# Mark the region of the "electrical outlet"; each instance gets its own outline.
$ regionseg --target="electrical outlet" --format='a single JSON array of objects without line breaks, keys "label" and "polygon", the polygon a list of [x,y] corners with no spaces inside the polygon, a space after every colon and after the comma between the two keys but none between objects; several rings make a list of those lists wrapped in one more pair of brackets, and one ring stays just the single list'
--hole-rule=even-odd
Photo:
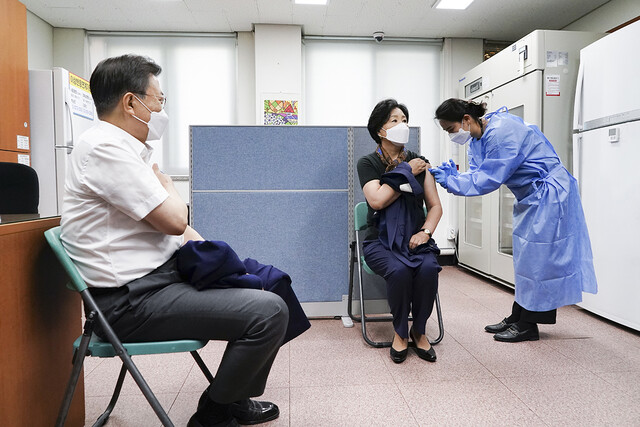
[{"label": "electrical outlet", "polygon": [[447,239],[450,240],[455,240],[457,232],[456,231],[454,228],[450,228],[448,231],[448,234]]}]

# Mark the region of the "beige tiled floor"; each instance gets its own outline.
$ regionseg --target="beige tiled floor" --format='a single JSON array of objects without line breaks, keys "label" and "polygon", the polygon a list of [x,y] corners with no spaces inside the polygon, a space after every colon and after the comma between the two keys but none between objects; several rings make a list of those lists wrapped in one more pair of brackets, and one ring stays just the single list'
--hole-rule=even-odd
[{"label": "beige tiled floor", "polygon": [[[344,328],[340,320],[313,320],[311,330],[282,348],[275,362],[263,399],[274,401],[281,409],[281,417],[265,426],[522,426],[582,426],[587,425],[640,426],[640,333],[613,324],[574,306],[559,309],[557,326],[540,326],[541,341],[511,344],[497,342],[482,329],[485,324],[497,322],[507,315],[513,300],[513,292],[455,267],[444,267],[440,277],[440,294],[446,334],[442,342],[436,346],[438,361],[434,364],[425,363],[412,352],[402,365],[391,363],[387,349],[374,349],[364,344],[359,326]],[[137,357],[133,358],[177,427],[185,426],[207,381],[188,354]],[[88,358],[85,366],[86,422],[90,426],[108,403],[119,368],[120,360]],[[160,426],[154,414],[129,377],[107,426]],[[211,342],[200,353],[214,373],[224,349],[224,343]],[[370,331],[376,339],[387,339],[393,333],[389,323],[370,325]],[[429,321],[428,334],[436,336],[436,325]]]}]

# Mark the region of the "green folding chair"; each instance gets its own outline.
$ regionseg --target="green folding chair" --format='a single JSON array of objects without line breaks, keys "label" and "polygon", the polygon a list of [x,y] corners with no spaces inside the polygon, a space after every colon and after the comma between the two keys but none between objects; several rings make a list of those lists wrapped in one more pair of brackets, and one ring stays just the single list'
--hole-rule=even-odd
[{"label": "green folding chair", "polygon": [[[113,395],[106,410],[92,426],[102,426],[108,419],[117,401],[127,370],[130,373],[145,397],[164,426],[174,426],[171,421],[132,360],[131,356],[137,355],[188,352],[193,356],[196,362],[211,384],[214,378],[197,351],[206,345],[208,341],[200,340],[187,340],[122,343],[118,338],[93,299],[89,289],[66,252],[60,239],[61,228],[57,226],[44,232],[47,241],[71,280],[66,286],[70,289],[79,292],[82,298],[85,310],[86,318],[82,335],[76,339],[73,345],[73,369],[65,393],[55,425],[59,427],[64,425],[75,390],[85,357],[89,356],[105,358],[110,357],[120,357],[123,362]],[[94,326],[97,321],[106,335],[108,341],[104,341],[93,334]]]},{"label": "green folding chair", "polygon": [[[380,341],[382,342],[373,341],[368,335],[366,326],[367,322],[386,322],[394,320],[391,316],[366,316],[364,300],[363,271],[370,275],[376,275],[369,267],[366,263],[362,254],[362,243],[360,237],[361,232],[367,228],[367,216],[368,208],[366,202],[360,202],[354,206],[354,217],[355,239],[350,245],[351,254],[350,258],[350,273],[348,299],[348,312],[349,316],[353,321],[360,322],[362,327],[362,334],[365,341],[370,345],[377,348],[390,347],[392,342]],[[433,345],[437,344],[444,338],[444,329],[439,296],[436,292],[435,303],[439,332],[438,337],[434,340],[429,342]],[[360,316],[353,315],[353,295],[355,266],[356,265],[360,296]]]}]

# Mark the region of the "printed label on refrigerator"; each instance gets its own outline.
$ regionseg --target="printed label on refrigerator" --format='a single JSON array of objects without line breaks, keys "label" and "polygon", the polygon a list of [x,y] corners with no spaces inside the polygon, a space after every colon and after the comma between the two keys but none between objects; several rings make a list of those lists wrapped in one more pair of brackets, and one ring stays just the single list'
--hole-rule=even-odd
[{"label": "printed label on refrigerator", "polygon": [[88,81],[72,73],[69,73],[69,103],[71,110],[75,115],[89,119],[94,121],[94,112],[93,101],[90,90],[90,86]]},{"label": "printed label on refrigerator", "polygon": [[17,148],[20,149],[25,150],[29,150],[29,136],[17,135]]},{"label": "printed label on refrigerator", "polygon": [[547,75],[545,83],[545,92],[546,96],[560,96],[560,75]]}]

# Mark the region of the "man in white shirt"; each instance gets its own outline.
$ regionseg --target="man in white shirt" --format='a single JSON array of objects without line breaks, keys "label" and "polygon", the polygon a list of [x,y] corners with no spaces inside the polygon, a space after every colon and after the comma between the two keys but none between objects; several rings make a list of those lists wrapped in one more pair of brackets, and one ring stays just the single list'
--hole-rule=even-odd
[{"label": "man in white shirt", "polygon": [[187,224],[187,207],[178,194],[170,177],[148,162],[152,149],[145,141],[160,139],[168,119],[163,109],[166,100],[157,79],[162,69],[149,58],[130,55],[103,60],[91,75],[90,86],[100,122],[81,136],[72,153],[65,188],[65,195],[61,223],[63,244],[90,288],[94,298],[118,336],[124,341],[144,341],[185,339],[224,340],[229,342],[214,380],[203,394],[196,413],[191,417],[188,426],[235,426],[240,424],[257,424],[277,418],[280,411],[275,404],[248,399],[262,394],[271,366],[284,337],[288,320],[288,307],[278,295],[260,290],[239,288],[199,290],[182,280],[177,270],[175,252],[188,240],[204,240],[201,236]]}]

